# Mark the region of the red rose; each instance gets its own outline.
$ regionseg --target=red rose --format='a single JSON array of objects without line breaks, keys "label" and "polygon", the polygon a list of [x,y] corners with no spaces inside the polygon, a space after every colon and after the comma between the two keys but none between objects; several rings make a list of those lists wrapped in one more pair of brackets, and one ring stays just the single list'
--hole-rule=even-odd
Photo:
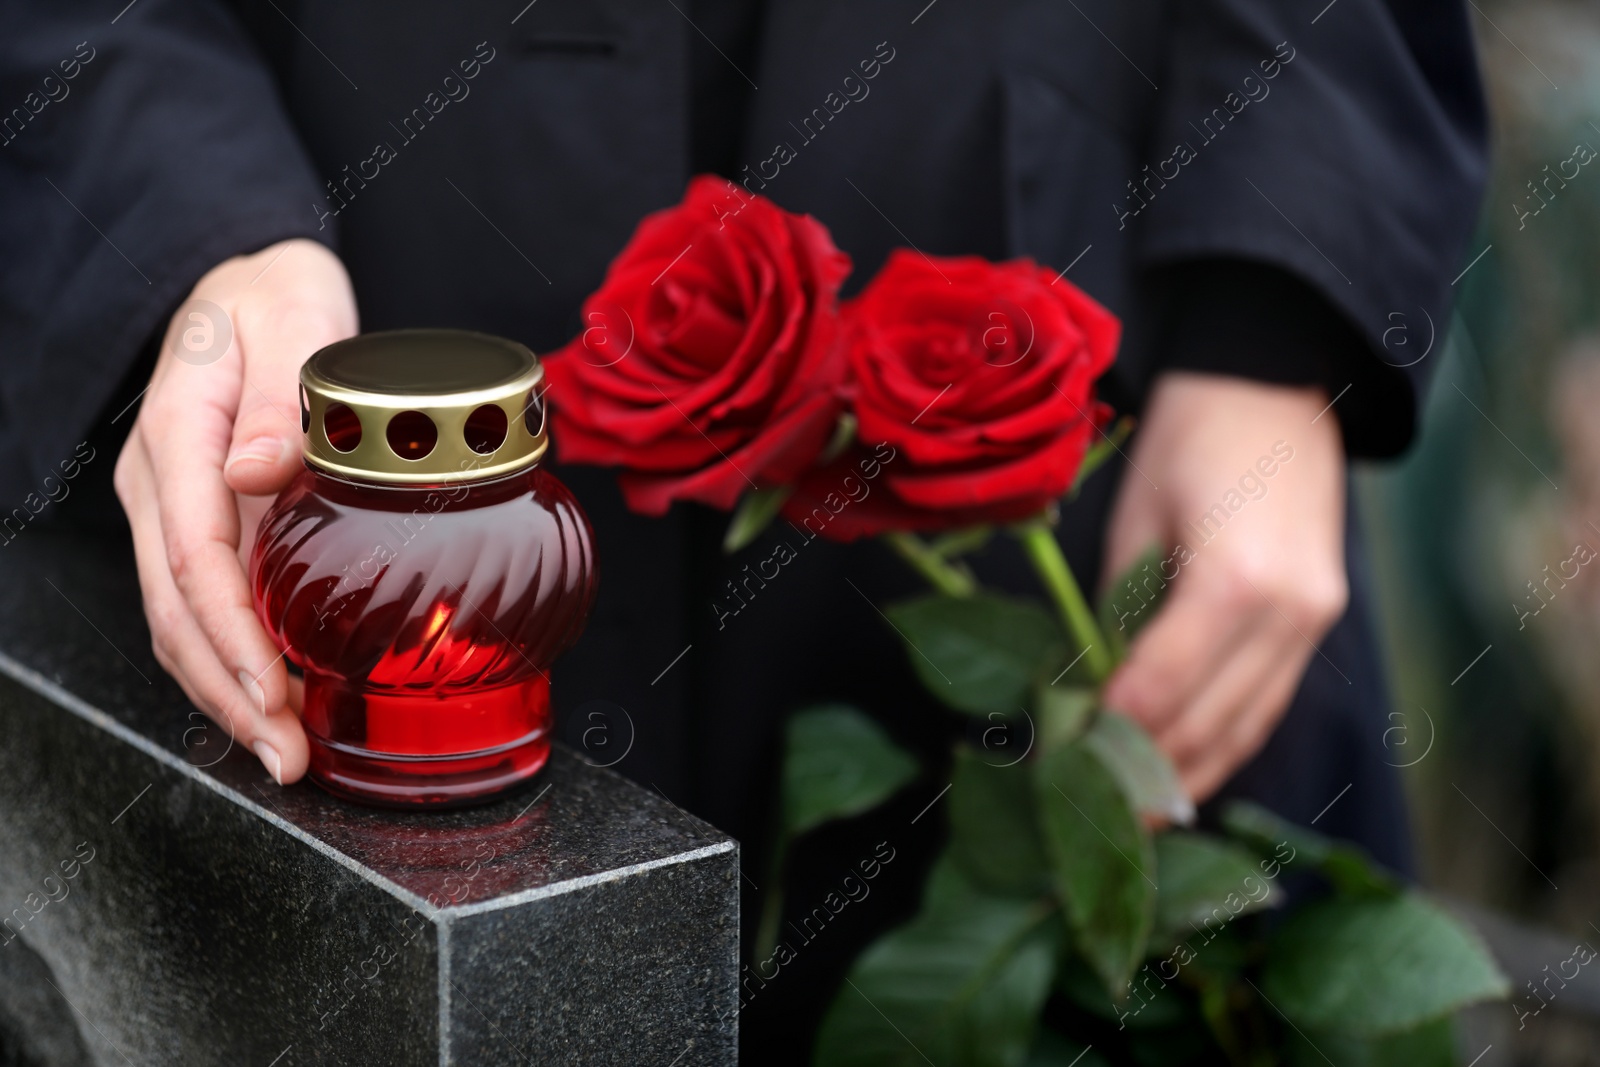
[{"label": "red rose", "polygon": [[1118,319],[1075,286],[1028,260],[996,264],[977,257],[933,258],[899,249],[859,296],[845,307],[845,343],[860,446],[804,477],[783,513],[834,539],[847,540],[891,530],[925,530],[1021,520],[1039,513],[1071,486],[1088,446],[1110,410],[1093,398],[1093,383],[1112,363],[1121,332]]},{"label": "red rose", "polygon": [[584,308],[586,331],[547,360],[558,454],[566,462],[622,466],[619,482],[630,509],[660,515],[675,500],[693,500],[728,510],[747,489],[791,483],[815,459],[830,437],[842,404],[839,387],[844,373],[838,338],[837,290],[851,266],[822,224],[807,216],[795,215],[722,179],[704,176],[692,180],[682,204],[646,217]]}]

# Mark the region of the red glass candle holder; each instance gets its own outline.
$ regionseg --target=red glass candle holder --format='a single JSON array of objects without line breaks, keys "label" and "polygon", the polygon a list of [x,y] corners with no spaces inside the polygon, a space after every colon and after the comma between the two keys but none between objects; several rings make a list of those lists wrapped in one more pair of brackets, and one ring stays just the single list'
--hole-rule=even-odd
[{"label": "red glass candle holder", "polygon": [[455,331],[403,331],[358,337],[322,349],[301,370],[306,466],[263,518],[250,563],[257,615],[305,678],[303,720],[310,742],[310,776],[324,788],[349,798],[392,806],[454,805],[486,799],[533,777],[548,759],[551,728],[549,667],[579,635],[595,593],[597,576],[588,521],[567,488],[537,464],[546,447],[542,369],[530,351],[509,341]]}]

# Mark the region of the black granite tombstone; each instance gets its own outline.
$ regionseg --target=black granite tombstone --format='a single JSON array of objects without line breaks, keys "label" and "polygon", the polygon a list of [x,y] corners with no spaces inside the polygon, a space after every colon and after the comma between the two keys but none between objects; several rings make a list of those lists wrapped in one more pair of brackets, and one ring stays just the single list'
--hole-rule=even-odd
[{"label": "black granite tombstone", "polygon": [[739,854],[735,842],[656,795],[561,748],[529,789],[488,806],[446,813],[397,813],[351,806],[305,783],[282,789],[190,706],[153,660],[126,540],[39,526],[0,544],[0,999],[19,1062],[50,1064],[388,1065],[605,1064],[677,1067],[736,1061]]}]

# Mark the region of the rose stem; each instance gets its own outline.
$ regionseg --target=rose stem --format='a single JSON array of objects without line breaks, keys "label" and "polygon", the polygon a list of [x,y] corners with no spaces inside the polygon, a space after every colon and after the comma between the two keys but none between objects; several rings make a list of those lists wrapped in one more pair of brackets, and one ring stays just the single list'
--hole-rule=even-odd
[{"label": "rose stem", "polygon": [[1112,667],[1108,649],[1092,613],[1048,524],[1042,520],[1035,520],[1016,527],[1016,532],[1035,569],[1054,601],[1069,635],[1084,647],[1083,659],[1095,682],[1104,682]]},{"label": "rose stem", "polygon": [[890,547],[922,575],[936,589],[944,595],[960,598],[972,597],[977,591],[977,584],[969,572],[961,565],[953,565],[914,534],[902,531],[893,531],[882,535]]}]

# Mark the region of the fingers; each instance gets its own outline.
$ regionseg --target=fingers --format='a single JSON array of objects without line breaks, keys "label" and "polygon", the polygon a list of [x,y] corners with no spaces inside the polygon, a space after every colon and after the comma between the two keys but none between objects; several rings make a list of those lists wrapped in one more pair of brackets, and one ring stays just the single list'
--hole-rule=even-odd
[{"label": "fingers", "polygon": [[[1135,642],[1131,657],[1107,687],[1107,705],[1122,710],[1131,708],[1173,762],[1191,798],[1201,803],[1261,748],[1290,702],[1318,641],[1343,611],[1343,582],[1327,582],[1325,593],[1311,581],[1269,597],[1237,567],[1231,577],[1196,573]],[[1241,584],[1248,594],[1228,591]]]},{"label": "fingers", "polygon": [[[1158,733],[1181,711],[1192,691],[1205,682],[1211,667],[1237,637],[1233,627],[1216,625],[1205,588],[1197,588],[1191,575],[1185,575],[1174,587],[1165,604],[1131,645],[1127,661],[1110,677],[1104,691],[1106,705],[1129,715],[1153,733]],[[1102,587],[1116,580],[1150,543],[1165,543],[1168,522],[1159,493],[1142,479],[1125,478],[1108,529],[1102,575]]]},{"label": "fingers", "polygon": [[[240,528],[235,497],[222,478],[222,465],[232,427],[239,377],[238,362],[226,360],[207,366],[175,365],[163,389],[149,394],[139,416],[138,431],[149,461],[161,536],[170,575],[190,612],[234,686],[262,708],[280,708],[286,703],[286,675],[274,646],[255,617],[245,574],[237,558]],[[219,688],[205,694],[219,706],[228,703]],[[190,682],[201,684],[191,671]]]},{"label": "fingers", "polygon": [[1246,762],[1255,756],[1267,742],[1297,690],[1310,654],[1308,649],[1305,656],[1285,657],[1257,686],[1254,695],[1236,709],[1236,713],[1218,724],[1220,731],[1211,744],[1193,751],[1189,758],[1179,763],[1178,768],[1181,783],[1194,801],[1200,803],[1209,798]]},{"label": "fingers", "polygon": [[177,680],[193,703],[219,724],[240,744],[254,752],[279,783],[297,781],[305,772],[310,756],[303,729],[290,706],[274,705],[271,713],[249,693],[242,678],[230,678],[173,579],[167,564],[166,540],[161,531],[159,508],[155,499],[154,474],[142,441],[135,431],[119,459],[116,476],[118,494],[129,517],[146,614],[157,660]]},{"label": "fingers", "polygon": [[1290,630],[1273,624],[1271,619],[1258,616],[1247,637],[1180,714],[1155,735],[1156,741],[1180,769],[1195,762],[1214,749],[1231,732],[1234,720],[1242,709],[1254,703],[1264,683],[1286,662],[1302,668],[1310,652]]},{"label": "fingers", "polygon": [[1318,640],[1343,611],[1343,593],[1319,593],[1317,583],[1308,582],[1270,597],[1237,564],[1208,572],[1196,569],[1175,585],[1172,599],[1134,642],[1129,658],[1107,685],[1106,705],[1130,714],[1151,731],[1162,750],[1172,759],[1191,798],[1201,803],[1262,746],[1291,700]]},{"label": "fingers", "polygon": [[356,311],[349,279],[337,257],[314,241],[294,240],[226,261],[204,276],[171,324],[133,431],[117,466],[117,488],[134,532],[136,555],[157,657],[196,704],[252,749],[281,783],[303,775],[309,758],[306,739],[295,712],[303,696],[299,686],[291,686],[281,654],[255,616],[244,564],[265,499],[285,486],[299,468],[298,368],[315,349],[356,333]]},{"label": "fingers", "polygon": [[1239,594],[1214,576],[1200,572],[1181,575],[1165,604],[1133,642],[1126,662],[1113,673],[1104,690],[1105,705],[1127,714],[1157,736],[1192,705],[1194,699],[1250,633],[1260,613],[1240,604]]},{"label": "fingers", "polygon": [[1270,595],[1252,582],[1251,587],[1263,609],[1255,635],[1242,645],[1232,662],[1219,671],[1215,682],[1158,741],[1178,766],[1180,776],[1196,801],[1204,800],[1261,748],[1291,702],[1319,641],[1343,613],[1348,596],[1345,578],[1330,567],[1320,571],[1311,567],[1302,579],[1279,584]]},{"label": "fingers", "polygon": [[300,414],[297,377],[302,363],[323,346],[354,335],[357,327],[353,295],[342,267],[330,252],[311,241],[290,241],[279,248],[245,288],[235,308],[235,328],[244,370],[236,418],[224,467],[225,481],[235,491],[250,495],[268,495],[280,491],[299,469]]},{"label": "fingers", "polygon": [[[294,476],[297,453],[292,440],[285,435],[272,433],[269,428],[246,436],[236,436],[227,454],[225,465],[226,483],[235,491],[256,495],[265,495],[281,489]],[[258,409],[275,410],[268,401],[258,405]],[[258,415],[251,420],[260,423]]]},{"label": "fingers", "polygon": [[1262,745],[1288,705],[1316,643],[1343,612],[1347,594],[1343,549],[1344,453],[1335,420],[1320,419],[1328,400],[1319,389],[1271,386],[1218,376],[1170,374],[1158,378],[1132,451],[1138,475],[1124,478],[1108,534],[1104,572],[1113,579],[1151,543],[1159,541],[1181,565],[1164,604],[1132,643],[1127,660],[1106,684],[1106,705],[1130,714],[1154,734],[1197,800],[1209,795]]},{"label": "fingers", "polygon": [[349,335],[335,317],[312,305],[278,304],[262,310],[241,310],[240,336],[244,370],[237,415],[223,467],[227,486],[240,494],[267,495],[280,491],[299,470],[300,437],[298,371],[308,357],[324,346]]}]

